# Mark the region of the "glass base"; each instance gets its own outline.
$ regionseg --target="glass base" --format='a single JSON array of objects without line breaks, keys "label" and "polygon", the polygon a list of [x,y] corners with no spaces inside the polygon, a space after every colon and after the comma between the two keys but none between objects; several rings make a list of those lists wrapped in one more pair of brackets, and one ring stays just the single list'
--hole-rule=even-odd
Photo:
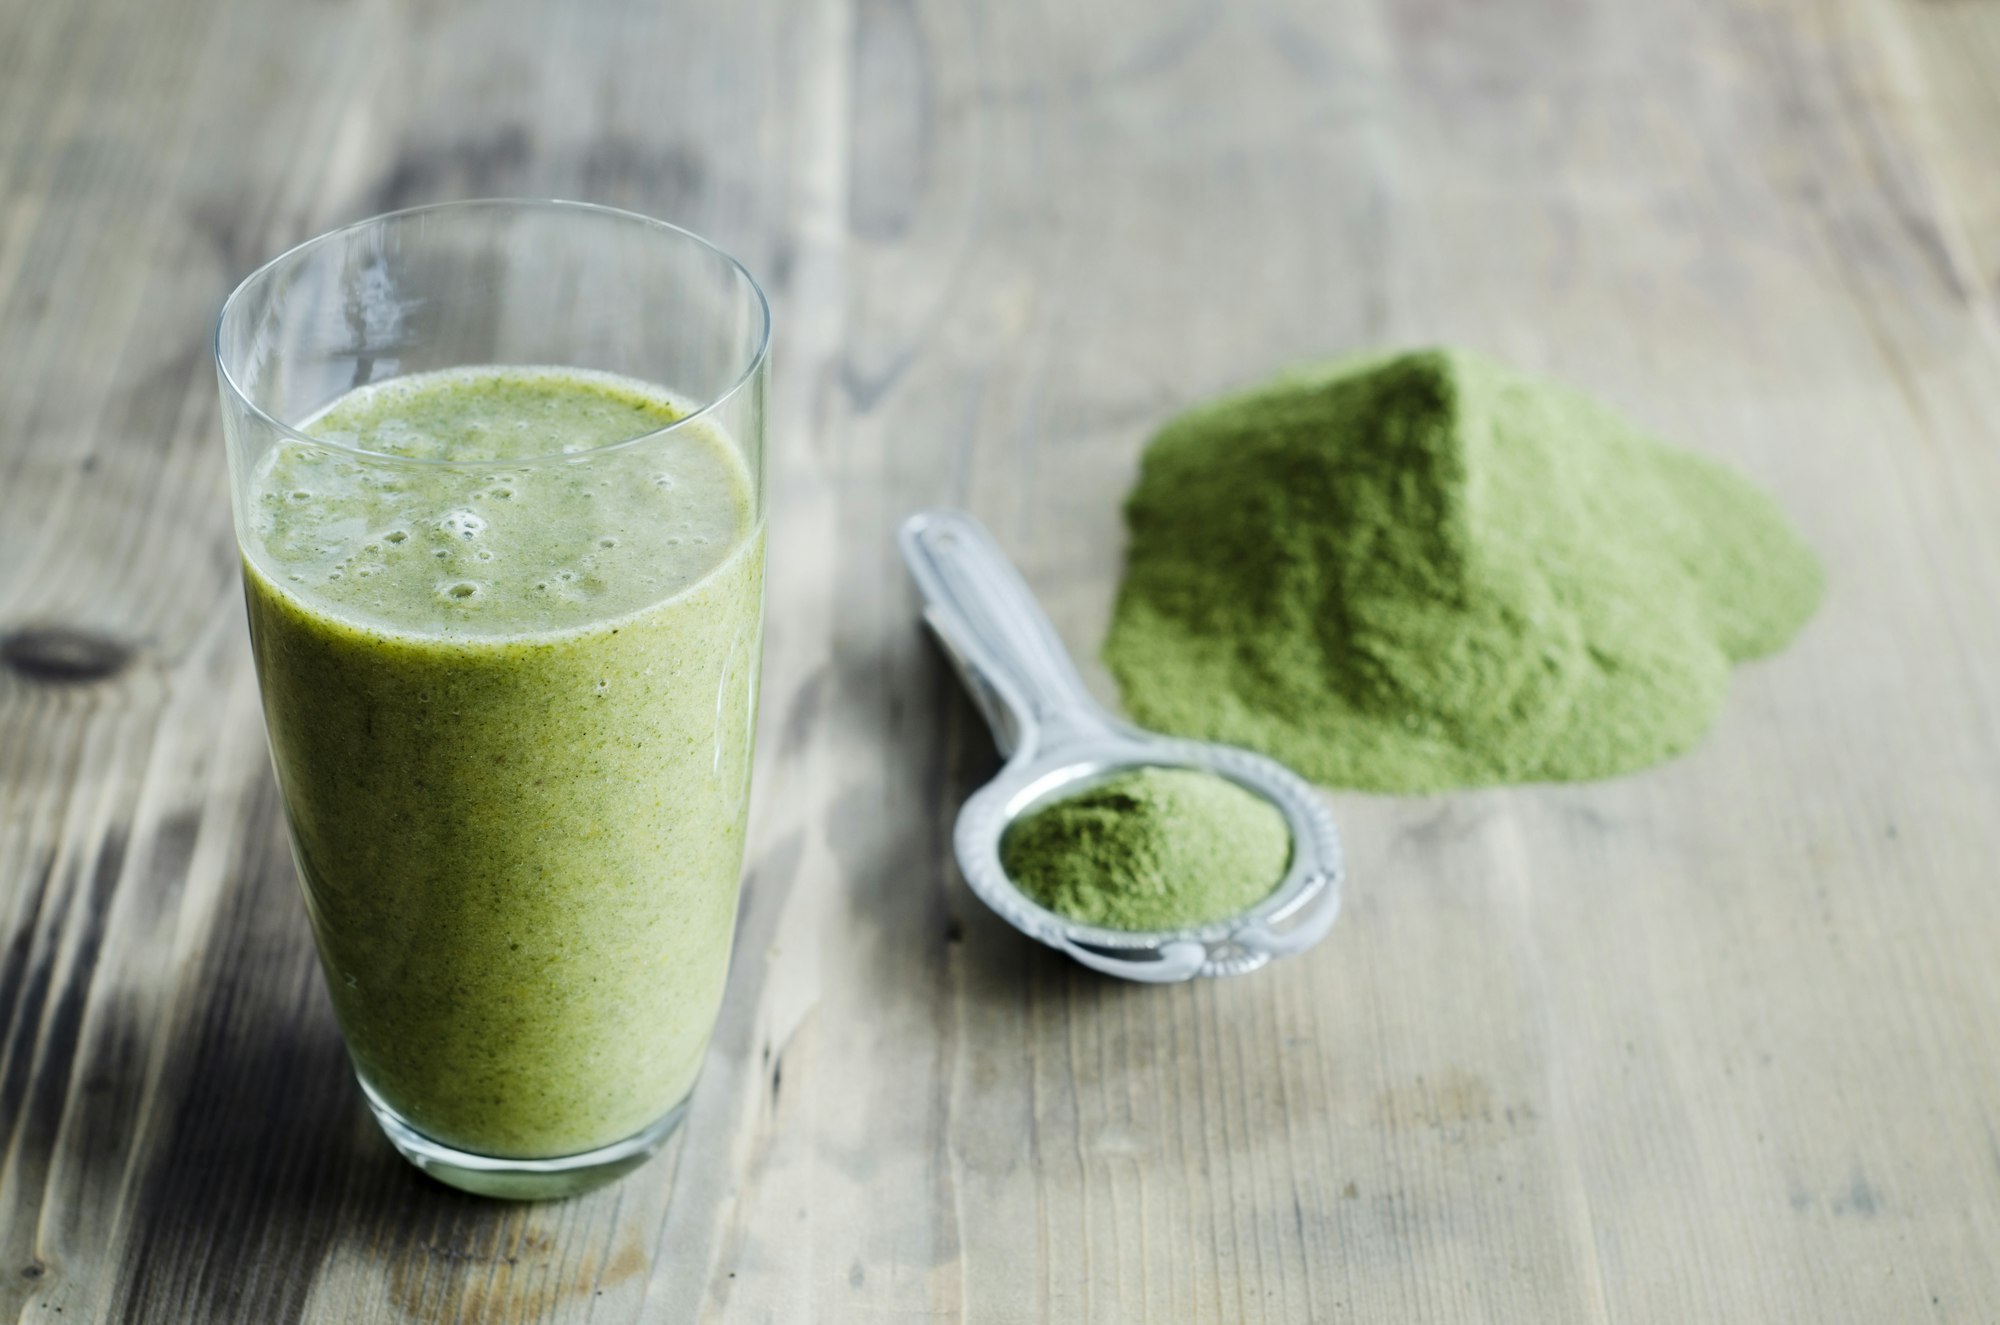
[{"label": "glass base", "polygon": [[382,1100],[366,1081],[359,1081],[366,1100],[382,1131],[403,1157],[431,1177],[451,1187],[481,1196],[519,1200],[551,1200],[577,1195],[620,1179],[649,1160],[684,1119],[689,1104],[686,1096],[657,1121],[629,1137],[586,1152],[545,1159],[496,1158],[458,1150],[425,1136]]}]

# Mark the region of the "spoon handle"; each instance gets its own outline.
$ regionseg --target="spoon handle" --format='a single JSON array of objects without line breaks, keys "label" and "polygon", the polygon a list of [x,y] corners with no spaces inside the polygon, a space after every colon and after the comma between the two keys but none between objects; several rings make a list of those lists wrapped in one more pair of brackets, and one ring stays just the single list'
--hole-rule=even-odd
[{"label": "spoon handle", "polygon": [[1030,752],[1057,736],[1104,732],[1111,722],[1087,691],[1060,640],[1026,583],[982,525],[963,511],[937,510],[915,513],[904,522],[899,536],[905,560],[925,602],[925,619],[952,658],[993,733],[1003,758]]}]

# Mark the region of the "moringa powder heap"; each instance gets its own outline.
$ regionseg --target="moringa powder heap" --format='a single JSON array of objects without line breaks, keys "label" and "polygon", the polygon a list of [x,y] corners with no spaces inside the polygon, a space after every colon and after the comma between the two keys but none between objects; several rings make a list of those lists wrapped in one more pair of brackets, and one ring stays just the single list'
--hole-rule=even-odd
[{"label": "moringa powder heap", "polygon": [[1583,780],[1643,768],[1690,749],[1718,715],[1732,663],[1780,649],[1813,613],[1823,589],[1820,565],[1767,496],[1721,465],[1657,442],[1602,405],[1461,351],[1432,349],[1285,376],[1262,388],[1202,406],[1171,421],[1150,445],[1125,511],[1132,541],[1104,656],[1137,720],[1171,732],[1256,747],[1323,784],[1399,793],[1536,780]]}]

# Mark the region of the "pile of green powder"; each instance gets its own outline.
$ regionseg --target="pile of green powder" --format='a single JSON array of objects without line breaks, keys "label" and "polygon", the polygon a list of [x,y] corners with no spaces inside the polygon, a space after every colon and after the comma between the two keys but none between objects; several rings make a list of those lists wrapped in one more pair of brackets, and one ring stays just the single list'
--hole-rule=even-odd
[{"label": "pile of green powder", "polygon": [[1112,929],[1147,931],[1184,928],[1232,916],[1266,897],[1281,881],[1290,859],[1290,833],[1281,812],[1258,796],[1221,777],[1190,770],[1147,767],[1121,773],[1077,795],[1056,802],[1023,819],[1002,839],[1002,864],[1015,884],[1043,907],[1082,922]]},{"label": "pile of green powder", "polygon": [[1126,511],[1131,547],[1105,653],[1131,715],[1152,728],[1255,747],[1325,784],[1392,792],[1611,775],[1652,765],[1691,748],[1720,711],[1732,663],[1776,651],[1809,619],[1823,591],[1820,565],[1769,498],[1723,466],[1655,441],[1603,405],[1457,350],[1427,350],[1296,374],[1177,417],[1151,443]]}]

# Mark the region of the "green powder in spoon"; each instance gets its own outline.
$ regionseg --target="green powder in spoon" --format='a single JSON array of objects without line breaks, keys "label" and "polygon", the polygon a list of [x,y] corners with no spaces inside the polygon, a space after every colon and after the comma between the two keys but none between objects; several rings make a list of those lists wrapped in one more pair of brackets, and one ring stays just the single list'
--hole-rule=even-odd
[{"label": "green powder in spoon", "polygon": [[1050,804],[1013,825],[1002,842],[1002,864],[1015,884],[1043,907],[1082,922],[1113,929],[1145,931],[1182,928],[1225,918],[1262,901],[1282,881],[1290,856],[1290,833],[1281,813],[1262,798],[1221,777],[1193,770],[1146,767],[1121,773],[1079,794]]},{"label": "green powder in spoon", "polygon": [[1426,350],[1297,374],[1183,414],[1152,441],[1127,507],[1130,553],[1104,654],[1131,713],[1148,727],[1255,747],[1324,784],[1400,793],[1536,780],[1583,780],[1642,768],[1689,750],[1717,717],[1733,663],[1780,649],[1813,613],[1822,593],[1822,569],[1770,498],[1721,465],[1659,443],[1604,406],[1457,350]]}]

